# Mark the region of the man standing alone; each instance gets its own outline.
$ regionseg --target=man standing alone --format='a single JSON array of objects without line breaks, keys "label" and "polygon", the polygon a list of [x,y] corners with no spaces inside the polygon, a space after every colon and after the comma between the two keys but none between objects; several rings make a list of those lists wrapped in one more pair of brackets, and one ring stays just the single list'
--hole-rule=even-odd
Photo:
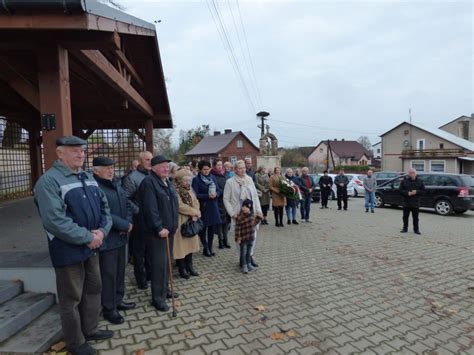
[{"label": "man standing alone", "polygon": [[298,185],[302,193],[303,201],[302,199],[300,207],[301,211],[301,219],[307,223],[311,223],[310,218],[310,213],[312,198],[312,194],[315,187],[315,183],[313,179],[309,174],[309,170],[308,167],[303,167],[301,170],[301,176],[298,177]]},{"label": "man standing alone", "polygon": [[373,172],[372,170],[368,170],[367,175],[363,180],[363,186],[365,190],[365,205],[366,213],[369,212],[369,207],[371,211],[373,213],[374,213],[375,191],[377,187],[377,183],[375,178],[373,176]]},{"label": "man standing alone", "polygon": [[324,175],[320,177],[319,182],[321,197],[321,209],[329,208],[328,207],[328,200],[331,195],[333,183],[332,177],[329,176],[327,170],[325,170],[323,174]]},{"label": "man standing alone", "polygon": [[96,351],[86,341],[107,339],[113,337],[113,331],[98,330],[98,321],[101,305],[101,281],[98,251],[110,229],[112,224],[106,197],[91,174],[82,171],[85,156],[84,147],[88,142],[74,136],[65,136],[56,141],[58,158],[53,165],[38,181],[34,189],[35,202],[47,235],[50,255],[55,272],[59,307],[63,333],[67,348],[73,355],[96,355]]},{"label": "man standing alone", "polygon": [[336,185],[337,191],[337,198],[338,210],[341,210],[342,206],[341,200],[343,203],[343,207],[346,212],[348,208],[348,202],[347,187],[349,183],[349,181],[348,177],[344,174],[344,170],[340,170],[334,181]]},{"label": "man standing alone", "polygon": [[415,169],[412,168],[408,170],[408,175],[400,184],[399,188],[400,192],[403,197],[403,227],[400,233],[407,233],[408,229],[409,217],[410,213],[412,214],[413,222],[414,233],[420,235],[419,222],[419,218],[420,196],[425,195],[425,188],[424,184],[417,176]]}]

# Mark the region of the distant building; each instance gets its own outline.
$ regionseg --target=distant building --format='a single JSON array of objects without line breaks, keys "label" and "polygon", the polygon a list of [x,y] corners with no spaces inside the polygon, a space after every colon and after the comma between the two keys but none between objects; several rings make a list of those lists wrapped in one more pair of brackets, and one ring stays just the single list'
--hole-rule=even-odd
[{"label": "distant building", "polygon": [[364,166],[371,165],[372,161],[372,153],[357,141],[347,140],[344,139],[340,140],[335,139],[329,141],[332,153],[332,158],[330,152],[328,155],[328,141],[321,141],[308,156],[308,163],[314,170],[319,171],[326,169],[329,160],[329,165],[330,169],[334,169],[332,159],[334,159],[334,166],[347,165],[357,165]]},{"label": "distant building", "polygon": [[443,130],[461,138],[465,139],[471,142],[474,142],[474,114],[471,114],[471,116],[461,116],[439,127],[439,129]]},{"label": "distant building", "polygon": [[382,141],[382,169],[389,171],[406,171],[410,168],[414,168],[418,171],[423,172],[438,172],[463,173],[474,175],[474,143],[441,129],[427,127],[419,124],[411,123],[405,121],[381,135]]},{"label": "distant building", "polygon": [[377,143],[372,145],[372,153],[374,158],[379,159],[381,158],[382,143],[381,141]]},{"label": "distant building", "polygon": [[226,129],[223,134],[219,131],[215,131],[213,135],[204,137],[197,145],[185,154],[188,158],[196,160],[207,160],[212,161],[217,158],[234,163],[238,160],[250,158],[255,168],[256,162],[256,158],[259,153],[259,148],[253,144],[249,138],[245,134],[240,131],[232,132],[232,129]]}]

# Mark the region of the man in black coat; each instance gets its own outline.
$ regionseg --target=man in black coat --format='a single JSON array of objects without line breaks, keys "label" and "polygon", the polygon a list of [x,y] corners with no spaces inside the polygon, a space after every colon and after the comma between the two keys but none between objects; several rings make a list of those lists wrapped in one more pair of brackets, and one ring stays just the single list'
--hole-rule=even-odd
[{"label": "man in black coat", "polygon": [[172,256],[173,244],[173,237],[178,227],[178,215],[179,211],[178,196],[174,186],[169,179],[169,160],[162,156],[156,156],[151,161],[151,173],[144,179],[139,188],[138,194],[140,205],[142,228],[146,239],[147,247],[150,252],[152,304],[159,311],[168,311],[169,307],[166,303],[166,298],[172,298],[168,288],[168,278],[170,270],[168,270],[168,260],[167,239],[168,237],[170,249],[169,252]]},{"label": "man in black coat", "polygon": [[112,227],[105,241],[105,247],[100,250],[99,257],[102,285],[101,301],[104,318],[114,324],[120,324],[124,322],[124,319],[118,311],[132,309],[136,306],[134,303],[127,303],[123,301],[125,289],[126,245],[128,241],[128,235],[132,228],[133,211],[129,200],[126,193],[120,185],[114,178],[114,161],[107,157],[95,157],[93,163],[94,177],[107,198],[112,219]]},{"label": "man in black coat", "polygon": [[349,178],[345,175],[344,170],[340,170],[338,175],[336,176],[334,180],[334,184],[336,185],[337,191],[337,201],[338,209],[339,211],[343,207],[346,212],[348,208],[348,200],[347,187],[349,183]]},{"label": "man in black coat", "polygon": [[319,182],[321,197],[321,209],[326,208],[328,208],[328,200],[331,195],[332,188],[333,184],[333,178],[328,175],[328,171],[326,169],[323,174],[325,174],[324,175],[320,177]]},{"label": "man in black coat", "polygon": [[399,188],[400,192],[403,197],[403,227],[400,233],[407,233],[408,229],[409,217],[411,211],[413,221],[414,233],[420,235],[419,222],[419,214],[420,200],[421,196],[425,194],[425,187],[423,182],[417,177],[415,169],[409,169],[408,175],[400,184]]}]

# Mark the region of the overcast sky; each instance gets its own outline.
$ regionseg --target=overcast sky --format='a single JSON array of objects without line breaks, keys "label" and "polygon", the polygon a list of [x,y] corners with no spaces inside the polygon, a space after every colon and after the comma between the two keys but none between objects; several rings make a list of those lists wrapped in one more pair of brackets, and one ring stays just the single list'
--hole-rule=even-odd
[{"label": "overcast sky", "polygon": [[436,127],[461,115],[474,113],[473,6],[471,1],[316,1],[239,1],[261,99],[259,99],[244,61],[233,21],[233,13],[245,54],[246,49],[236,0],[219,0],[218,5],[255,109],[250,104],[228,58],[208,6],[211,1],[156,1],[122,0],[127,12],[150,22],[162,20],[156,24],[172,112],[177,131],[208,123],[213,130],[241,130],[257,144],[259,135],[255,113],[263,109],[271,113],[269,123],[281,146],[314,145],[322,139],[335,138],[356,139],[365,133],[375,144],[380,134],[408,118],[408,108],[412,109],[413,121]]}]

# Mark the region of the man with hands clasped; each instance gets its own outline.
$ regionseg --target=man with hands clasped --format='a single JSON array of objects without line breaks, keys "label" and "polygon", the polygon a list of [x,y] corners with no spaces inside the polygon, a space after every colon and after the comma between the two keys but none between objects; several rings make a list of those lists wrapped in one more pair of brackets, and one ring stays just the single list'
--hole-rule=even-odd
[{"label": "man with hands clasped", "polygon": [[425,185],[418,177],[415,169],[412,168],[408,170],[408,176],[402,180],[399,188],[400,192],[403,197],[403,227],[400,233],[407,233],[408,229],[409,217],[410,213],[412,214],[413,222],[414,233],[420,235],[419,222],[419,217],[420,197],[425,194]]},{"label": "man with hands clasped", "polygon": [[98,252],[111,228],[112,222],[106,197],[91,174],[83,171],[86,141],[74,136],[65,136],[56,140],[58,158],[38,181],[34,189],[34,199],[47,235],[50,255],[55,272],[59,309],[64,337],[67,348],[73,355],[89,355],[96,354],[96,350],[89,345],[86,341],[107,339],[113,337],[113,331],[98,330],[98,319],[101,307],[101,281]]}]

